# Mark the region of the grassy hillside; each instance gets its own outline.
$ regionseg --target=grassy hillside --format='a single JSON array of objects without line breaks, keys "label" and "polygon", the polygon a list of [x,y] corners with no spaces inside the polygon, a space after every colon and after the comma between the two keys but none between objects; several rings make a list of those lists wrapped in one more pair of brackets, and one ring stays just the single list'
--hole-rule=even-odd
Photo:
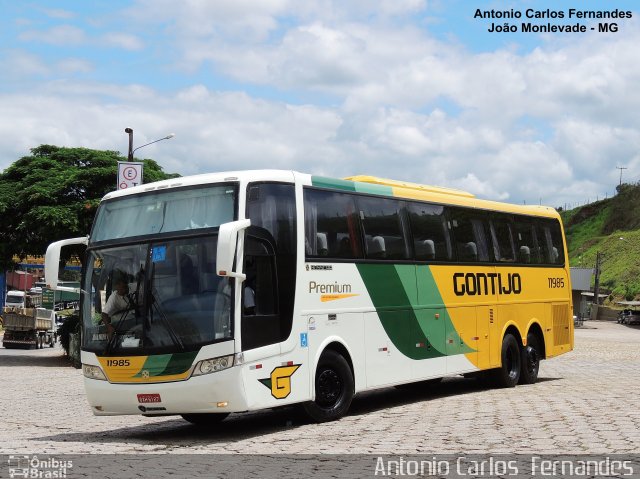
[{"label": "grassy hillside", "polygon": [[586,205],[562,213],[567,239],[571,266],[594,267],[596,259],[596,252],[601,252],[604,256],[601,273],[601,287],[611,290],[617,299],[640,300],[640,184],[634,185],[623,184],[615,197]]}]

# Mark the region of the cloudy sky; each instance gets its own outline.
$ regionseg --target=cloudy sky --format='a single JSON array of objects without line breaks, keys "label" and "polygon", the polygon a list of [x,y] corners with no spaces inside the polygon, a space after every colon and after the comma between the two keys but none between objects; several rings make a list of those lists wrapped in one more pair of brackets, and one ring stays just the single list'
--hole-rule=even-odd
[{"label": "cloudy sky", "polygon": [[[331,176],[366,174],[465,189],[485,198],[560,206],[612,194],[620,178],[617,166],[625,167],[623,181],[640,181],[640,10],[636,1],[484,0],[176,0],[0,1],[3,13],[0,22],[0,171],[41,143],[115,150],[126,154],[128,139],[123,128],[133,127],[135,147],[175,132],[176,137],[141,149],[135,156],[154,158],[167,171],[185,175],[234,169],[281,168]],[[551,21],[560,25],[586,24],[588,33],[488,33],[492,20],[473,19],[477,8],[519,11],[524,18],[527,10],[564,12],[565,18]],[[617,20],[617,33],[598,33],[597,21],[568,19],[569,8],[631,11],[634,17]],[[507,20],[518,27],[526,18]]]}]

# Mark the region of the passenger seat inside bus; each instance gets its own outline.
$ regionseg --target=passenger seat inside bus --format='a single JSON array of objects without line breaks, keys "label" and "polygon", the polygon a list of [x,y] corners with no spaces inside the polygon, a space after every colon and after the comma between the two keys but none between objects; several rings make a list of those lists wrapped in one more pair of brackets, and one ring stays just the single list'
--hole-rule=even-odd
[{"label": "passenger seat inside bus", "polygon": [[423,258],[426,260],[435,260],[436,257],[434,241],[430,239],[429,239],[422,241],[423,254]]},{"label": "passenger seat inside bus", "polygon": [[385,241],[383,237],[379,236],[375,236],[375,237],[367,239],[368,247],[368,257],[378,259],[386,258],[386,254]]},{"label": "passenger seat inside bus", "polygon": [[462,261],[468,261],[477,262],[478,258],[477,247],[475,242],[469,242],[463,245],[463,256]]},{"label": "passenger seat inside bus", "polygon": [[530,263],[531,261],[530,247],[524,245],[519,247],[519,256],[520,262],[525,263]]},{"label": "passenger seat inside bus", "polygon": [[316,243],[317,249],[317,256],[327,256],[328,254],[328,246],[327,237],[326,233],[317,233]]}]

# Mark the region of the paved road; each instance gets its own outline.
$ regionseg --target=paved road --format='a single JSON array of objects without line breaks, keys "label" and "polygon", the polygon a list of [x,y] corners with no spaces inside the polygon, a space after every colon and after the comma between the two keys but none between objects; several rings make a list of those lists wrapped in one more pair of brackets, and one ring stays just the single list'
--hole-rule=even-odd
[{"label": "paved road", "polygon": [[391,388],[361,395],[354,401],[350,414],[338,422],[318,425],[308,423],[292,408],[230,416],[217,430],[202,431],[177,418],[110,417],[102,418],[92,416],[84,398],[81,371],[68,367],[60,348],[28,351],[0,350],[0,454],[123,453],[152,452],[192,453],[363,453],[386,454],[439,453],[536,453],[540,454],[573,453],[611,454],[636,452],[640,444],[640,328],[592,321],[584,328],[576,330],[576,347],[573,353],[542,363],[540,383],[508,390],[485,389],[474,379],[450,378],[432,390],[409,393]]}]

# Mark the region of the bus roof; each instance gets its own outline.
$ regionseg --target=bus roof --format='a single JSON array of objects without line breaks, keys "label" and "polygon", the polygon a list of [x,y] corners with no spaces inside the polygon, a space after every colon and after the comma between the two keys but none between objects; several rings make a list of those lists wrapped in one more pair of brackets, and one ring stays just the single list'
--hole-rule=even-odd
[{"label": "bus roof", "polygon": [[349,177],[342,180],[316,176],[312,176],[312,185],[317,186],[366,193],[410,199],[414,199],[441,204],[447,204],[510,213],[559,218],[558,212],[553,207],[534,205],[519,205],[476,198],[473,194],[460,190],[399,181],[361,175]]},{"label": "bus roof", "polygon": [[559,217],[557,211],[553,207],[533,205],[519,205],[502,202],[480,199],[468,192],[456,189],[426,185],[365,175],[352,176],[341,179],[305,174],[290,170],[263,170],[230,171],[174,178],[146,184],[127,189],[110,192],[104,196],[103,200],[139,193],[161,190],[176,187],[190,186],[229,181],[263,181],[296,182],[296,177],[315,186],[410,199],[414,199],[442,204],[449,204],[481,209],[521,214],[550,217]]},{"label": "bus roof", "polygon": [[343,179],[356,182],[360,182],[383,185],[411,190],[414,190],[422,192],[432,192],[464,197],[473,198],[476,196],[471,193],[457,189],[427,185],[423,185],[415,183],[394,180],[364,175],[356,175],[358,176],[347,177]]},{"label": "bus roof", "polygon": [[264,169],[260,170],[231,171],[212,173],[208,173],[175,178],[144,184],[130,188],[113,191],[105,195],[102,199],[103,201],[123,196],[178,187],[183,187],[203,185],[224,182],[251,181],[268,181],[289,182],[294,183],[296,172],[289,170],[274,170]]}]

